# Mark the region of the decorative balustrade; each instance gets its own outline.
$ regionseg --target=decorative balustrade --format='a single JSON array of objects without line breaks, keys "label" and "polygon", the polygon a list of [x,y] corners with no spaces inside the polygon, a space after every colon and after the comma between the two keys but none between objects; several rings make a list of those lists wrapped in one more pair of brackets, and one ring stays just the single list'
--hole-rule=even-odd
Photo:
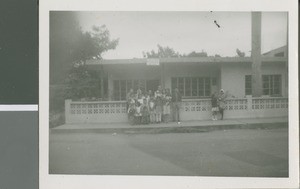
[{"label": "decorative balustrade", "polygon": [[[89,123],[96,122],[94,123],[109,122],[126,122],[127,118],[126,101],[97,101],[91,102],[66,100],[65,107],[66,123]],[[234,98],[226,99],[225,114],[225,118],[231,118],[264,117],[272,117],[287,116],[288,112],[288,99],[280,97],[266,97],[254,98],[248,97],[250,98]],[[195,120],[210,119],[211,115],[211,99],[184,99],[181,105],[181,120]]]},{"label": "decorative balustrade", "polygon": [[181,107],[182,111],[187,112],[199,112],[210,111],[211,109],[211,100],[209,99],[200,99],[196,100],[194,99],[190,99],[188,100],[183,100]]},{"label": "decorative balustrade", "polygon": [[78,102],[74,101],[76,102],[70,102],[70,106],[69,113],[72,115],[92,114],[122,114],[126,113],[126,102],[124,101],[108,101],[88,102]]},{"label": "decorative balustrade", "polygon": [[[211,111],[211,100],[209,99],[200,99],[196,100],[183,100],[182,105],[182,107],[183,111],[188,112],[192,112],[196,111],[198,112]],[[247,110],[248,108],[248,103],[247,98],[242,98],[244,99],[226,99],[225,105],[226,103],[225,110]]]},{"label": "decorative balustrade", "polygon": [[242,98],[244,99],[227,99],[226,102],[225,109],[226,111],[237,110],[247,110],[248,108],[248,102],[246,98]]},{"label": "decorative balustrade", "polygon": [[273,109],[288,108],[288,100],[287,98],[277,97],[275,98],[252,98],[252,109],[261,109],[259,110]]}]

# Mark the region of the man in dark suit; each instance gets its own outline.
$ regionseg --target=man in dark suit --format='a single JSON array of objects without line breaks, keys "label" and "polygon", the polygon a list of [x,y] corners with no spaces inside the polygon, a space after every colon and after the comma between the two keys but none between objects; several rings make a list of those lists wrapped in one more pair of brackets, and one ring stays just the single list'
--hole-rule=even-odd
[{"label": "man in dark suit", "polygon": [[180,123],[180,113],[181,99],[181,95],[178,89],[179,88],[175,88],[174,92],[172,96],[173,108],[173,116],[175,120],[179,125]]}]

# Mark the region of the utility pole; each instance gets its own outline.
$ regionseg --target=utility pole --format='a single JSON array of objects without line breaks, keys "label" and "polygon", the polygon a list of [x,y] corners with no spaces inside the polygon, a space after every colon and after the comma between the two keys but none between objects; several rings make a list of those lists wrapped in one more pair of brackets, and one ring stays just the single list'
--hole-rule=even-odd
[{"label": "utility pole", "polygon": [[252,96],[254,97],[258,97],[262,96],[262,83],[261,64],[262,64],[261,57],[261,12],[253,12],[251,13],[252,21],[251,19],[252,23],[251,40],[251,48],[252,68]]}]

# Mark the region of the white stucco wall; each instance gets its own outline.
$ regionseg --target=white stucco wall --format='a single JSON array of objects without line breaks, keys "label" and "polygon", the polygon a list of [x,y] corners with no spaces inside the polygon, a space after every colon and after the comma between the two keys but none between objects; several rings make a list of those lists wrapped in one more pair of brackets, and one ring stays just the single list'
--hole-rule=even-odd
[{"label": "white stucco wall", "polygon": [[[221,88],[228,92],[236,97],[242,98],[245,97],[245,75],[251,75],[252,72],[250,63],[226,63],[228,64],[223,64],[221,67]],[[287,90],[285,85],[286,83],[286,69],[284,64],[273,63],[269,63],[267,64],[263,64],[262,69],[262,75],[271,75],[280,74],[282,80],[281,84],[282,94],[283,97],[287,97]]]}]

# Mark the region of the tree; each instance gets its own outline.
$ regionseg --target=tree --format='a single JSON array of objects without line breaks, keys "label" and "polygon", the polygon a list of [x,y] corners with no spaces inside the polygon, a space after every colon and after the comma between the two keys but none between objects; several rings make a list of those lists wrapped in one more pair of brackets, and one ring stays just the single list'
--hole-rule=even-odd
[{"label": "tree", "polygon": [[80,38],[81,38],[82,32],[79,26],[76,13],[72,12],[57,11],[55,12],[50,12],[50,72],[50,84],[62,84],[68,72],[71,68],[76,58],[74,55],[74,53]]},{"label": "tree", "polygon": [[111,39],[109,31],[105,25],[99,26],[93,26],[90,31],[85,32],[80,28],[76,13],[72,12],[56,11],[58,12],[50,12],[50,90],[50,112],[62,112],[64,107],[64,100],[67,98],[75,99],[104,96],[100,93],[103,92],[103,72],[98,72],[91,70],[89,70],[85,64],[87,59],[101,59],[103,52],[113,49],[115,49],[118,43],[118,39]]},{"label": "tree", "polygon": [[102,59],[101,55],[102,53],[111,49],[115,49],[118,43],[118,39],[110,39],[110,34],[108,30],[105,25],[99,26],[93,26],[90,31],[85,32],[80,28],[76,12],[69,12],[60,11],[56,12],[51,12],[50,15],[50,84],[62,84],[68,75],[68,73],[72,68],[74,64],[85,64],[86,60],[93,58]]},{"label": "tree", "polygon": [[66,79],[66,83],[65,98],[69,99],[73,99],[77,100],[83,98],[91,98],[96,97],[94,98],[100,97],[100,93],[99,82],[100,76],[96,71],[90,70],[88,69],[86,65],[78,65],[80,66],[75,66],[70,70],[68,78]]},{"label": "tree", "polygon": [[86,61],[90,59],[102,59],[102,53],[112,49],[115,49],[118,43],[118,39],[110,39],[110,34],[108,30],[105,25],[99,27],[93,26],[91,31],[82,33],[74,50],[74,61],[68,76],[66,79],[66,98],[70,98],[75,99],[81,98],[104,97],[104,73],[103,68],[98,72],[88,69],[86,65]]},{"label": "tree", "polygon": [[74,55],[75,63],[81,63],[85,64],[86,60],[91,59],[102,59],[102,53],[112,49],[115,49],[118,44],[118,39],[110,39],[110,35],[109,31],[104,24],[101,26],[93,26],[91,31],[81,33],[79,40],[74,51]]},{"label": "tree", "polygon": [[202,50],[201,52],[192,51],[192,52],[186,55],[187,54],[182,54],[178,52],[177,52],[172,48],[168,47],[170,46],[162,47],[161,45],[157,45],[158,49],[158,51],[151,50],[150,52],[143,52],[143,57],[148,58],[160,58],[177,57],[208,57],[207,53],[206,52]]},{"label": "tree", "polygon": [[186,56],[188,57],[208,57],[207,53],[202,50],[202,52],[197,52],[193,51]]},{"label": "tree", "polygon": [[156,52],[153,50],[152,50],[149,52],[143,52],[143,56],[146,58],[159,58],[176,57],[180,57],[181,55],[172,48],[168,47],[169,46],[164,47],[158,44],[157,47],[158,47],[158,51]]}]

